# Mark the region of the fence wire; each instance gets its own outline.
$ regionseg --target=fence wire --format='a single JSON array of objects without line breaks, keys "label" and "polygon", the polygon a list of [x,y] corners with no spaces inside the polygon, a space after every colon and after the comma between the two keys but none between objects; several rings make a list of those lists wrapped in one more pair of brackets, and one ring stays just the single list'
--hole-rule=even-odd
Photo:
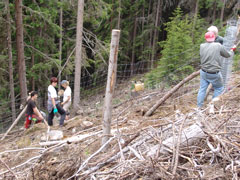
[{"label": "fence wire", "polygon": [[[224,38],[223,46],[228,50],[230,50],[233,46],[236,41],[237,37],[236,35],[237,33],[237,29],[239,25],[240,21],[238,21],[233,19],[228,21],[227,22],[227,27]],[[224,88],[226,92],[228,89],[228,83],[231,77],[232,68],[233,60],[233,56],[232,56],[228,58],[222,58],[222,67],[221,71],[223,78]]]},{"label": "fence wire", "polygon": [[[100,102],[103,102],[106,87],[108,67],[107,65],[102,68],[102,71],[97,74],[99,75],[92,75],[87,72],[82,75],[81,80],[81,107],[86,108],[91,105],[85,102],[93,102],[89,99],[96,101],[96,95],[101,95],[98,97]],[[127,86],[126,83],[133,77],[137,78],[138,75],[142,76],[145,73],[151,71],[151,61],[140,61],[133,64],[118,64],[117,69],[117,75],[116,90],[123,85],[127,90],[126,98],[131,98],[131,86],[128,82]],[[11,101],[7,102],[0,104],[0,106],[4,109],[4,113],[3,110],[0,116],[0,131],[5,132],[9,128],[12,123],[12,117],[10,105]],[[46,112],[46,106],[47,104],[45,92],[40,92],[38,93],[44,96],[38,98],[38,106],[42,111]],[[188,53],[191,51],[196,51],[196,54],[198,54],[198,50],[196,50],[196,46],[192,48],[185,51],[170,57],[168,57],[169,59],[173,57],[181,54]],[[193,62],[198,61],[199,63],[199,59],[193,58],[185,62],[187,63],[182,66],[193,64]],[[19,109],[20,105],[20,99],[18,99],[16,105],[17,109],[18,109],[16,114],[18,114],[22,111]],[[117,104],[122,102],[116,96],[113,103]],[[70,88],[74,89],[73,79],[70,79]],[[23,127],[24,120],[24,116],[19,123]],[[163,81],[167,82],[169,77],[165,77]],[[158,61],[154,61],[156,65]],[[160,84],[157,88],[161,88]],[[178,71],[178,69],[175,70]]]},{"label": "fence wire", "polygon": [[[85,70],[82,74],[81,81],[81,107],[86,109],[90,107],[91,102],[96,102],[93,108],[97,108],[103,104],[106,86],[108,69],[107,65],[103,65],[100,69],[97,74],[92,74]],[[147,61],[140,61],[133,64],[118,64],[117,69],[117,75],[116,90],[124,88],[123,92],[119,92],[114,95],[113,104],[115,105],[119,104],[123,101],[131,98],[131,81],[132,79],[137,80],[141,79],[143,75],[151,70],[151,61],[145,60]],[[177,104],[181,104],[181,98],[187,96],[192,96],[192,93],[196,93],[199,85],[199,78],[196,78],[189,83],[186,83],[173,97],[176,103]],[[199,55],[199,46],[197,45],[189,49],[178,54],[173,55],[166,58],[166,59],[170,59],[176,56],[183,55],[186,53],[191,53],[194,55],[190,59],[186,60],[186,63],[177,68],[173,73],[178,73],[184,66],[196,64],[200,64]],[[9,127],[12,123],[12,119],[10,105],[11,101],[0,104],[0,108],[3,108],[8,111],[1,112],[4,114],[0,119],[0,131],[5,132]],[[46,92],[39,92],[39,94],[44,95],[38,98],[38,106],[42,111],[46,112],[46,108],[47,102]],[[168,82],[170,74],[168,76],[164,77],[161,83],[156,86],[156,90],[164,88],[164,83]],[[21,113],[20,106],[20,99],[16,105],[17,109],[17,114]],[[74,79],[68,79],[70,82],[70,87],[74,90]],[[126,98],[119,98],[121,93],[125,93]],[[24,117],[19,123],[22,127],[24,122]],[[189,101],[194,105],[197,103],[191,99]],[[155,67],[156,67],[158,61],[154,61]],[[146,87],[147,89],[152,87]],[[45,89],[47,90],[47,86]]]}]

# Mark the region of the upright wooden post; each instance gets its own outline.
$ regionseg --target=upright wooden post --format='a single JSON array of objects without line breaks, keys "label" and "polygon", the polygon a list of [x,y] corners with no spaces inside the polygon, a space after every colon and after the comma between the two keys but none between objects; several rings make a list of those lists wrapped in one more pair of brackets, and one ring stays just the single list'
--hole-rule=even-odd
[{"label": "upright wooden post", "polygon": [[[111,126],[112,108],[112,98],[113,96],[116,79],[117,71],[117,62],[118,50],[120,34],[120,30],[119,30],[113,29],[115,30],[112,30],[111,42],[109,59],[108,76],[106,89],[104,107],[103,127],[103,133],[102,144],[104,144],[108,141],[111,130]],[[106,146],[105,150],[107,148]]]}]

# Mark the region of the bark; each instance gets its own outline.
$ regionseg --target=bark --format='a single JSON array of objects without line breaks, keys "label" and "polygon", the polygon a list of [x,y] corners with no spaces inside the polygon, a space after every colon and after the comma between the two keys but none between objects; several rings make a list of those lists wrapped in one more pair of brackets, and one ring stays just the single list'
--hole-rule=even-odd
[{"label": "bark", "polygon": [[197,19],[198,11],[199,4],[199,0],[196,0],[196,4],[195,9],[194,19],[192,31],[192,38],[194,42],[194,33]]},{"label": "bark", "polygon": [[[33,76],[31,80],[32,87],[32,91],[36,90],[35,89],[35,81]],[[33,51],[32,53],[32,57],[31,66],[33,67],[35,63],[35,56]],[[34,46],[34,38],[33,36],[32,42],[32,46]]]},{"label": "bark", "polygon": [[10,15],[9,0],[6,0],[7,16],[7,42],[8,50],[9,66],[9,84],[11,100],[12,119],[13,122],[16,118],[16,115],[15,100],[14,83],[13,74],[12,51],[11,33],[11,20]]},{"label": "bark", "polygon": [[[63,30],[62,32],[63,24],[63,10],[61,6],[60,10],[60,14],[59,21],[60,30],[59,45],[59,56],[60,66],[61,68],[62,56],[62,44]],[[59,74],[58,79],[60,85],[61,79],[61,74]],[[59,1],[62,2],[62,0]]]},{"label": "bark", "polygon": [[80,101],[80,89],[81,71],[82,51],[82,40],[83,22],[84,4],[84,0],[78,0],[78,8],[77,25],[77,29],[76,46],[76,50],[75,65],[75,69],[74,86],[74,92],[73,107],[74,111],[77,111]]},{"label": "bark", "polygon": [[[111,128],[112,108],[112,99],[113,97],[116,80],[117,70],[117,62],[118,50],[120,34],[120,30],[113,30],[112,32],[112,36],[111,40],[109,60],[108,75],[106,90],[105,97],[104,108],[103,127],[103,133],[102,144],[104,144],[108,141],[109,137],[108,135],[111,133]],[[108,147],[107,145],[105,149],[109,148]]]},{"label": "bark", "polygon": [[218,2],[214,1],[213,6],[213,12],[212,21],[213,23],[216,19],[216,13],[217,3]]},{"label": "bark", "polygon": [[[141,29],[142,32],[141,33],[145,32],[144,31],[144,27],[145,15],[145,11],[144,13],[145,9],[143,5],[142,10],[142,22],[141,26],[142,24]],[[142,43],[141,50],[141,55],[142,59],[140,60],[144,60],[145,58],[143,56],[144,49],[145,47],[144,43]]]},{"label": "bark", "polygon": [[[150,0],[148,8],[147,24],[148,26],[150,22],[151,7],[152,4],[155,4],[151,2],[153,1],[151,0]],[[149,51],[151,49],[152,39],[152,31],[151,29],[149,35],[148,45]],[[148,57],[147,58],[150,62],[151,56],[150,51],[147,55]],[[148,62],[148,67],[150,67],[151,61],[149,64]]]},{"label": "bark", "polygon": [[121,15],[121,0],[119,0],[119,5],[118,9],[119,7],[118,12],[118,20],[117,29],[120,29]]},{"label": "bark", "polygon": [[158,37],[158,30],[159,14],[160,10],[161,6],[160,7],[161,0],[158,0],[156,14],[155,20],[155,24],[153,38],[152,49],[151,64],[151,68],[153,68],[153,63],[155,59],[156,52],[155,51],[156,42]]},{"label": "bark", "polygon": [[223,1],[223,5],[221,9],[220,22],[222,28],[223,26],[223,17],[225,8],[226,0],[221,0]]},{"label": "bark", "polygon": [[181,87],[187,82],[188,82],[200,74],[200,70],[198,71],[193,73],[184,79],[174,87],[166,94],[158,101],[157,102],[157,103],[146,112],[145,116],[151,116],[156,109],[161,105],[170,97]]},{"label": "bark", "polygon": [[[179,141],[181,147],[183,146],[190,145],[198,139],[202,138],[205,136],[204,132],[201,127],[197,124],[196,123],[188,127],[183,130],[183,133],[179,134],[179,136],[178,137],[174,137],[172,136],[162,142],[162,145],[160,149],[160,153],[165,154],[172,151],[172,150],[177,144]],[[159,145],[154,145],[148,153],[147,156],[153,156],[157,153],[159,149]],[[179,139],[177,142],[177,138]]]},{"label": "bark", "polygon": [[17,0],[15,1],[16,19],[16,40],[17,52],[18,68],[18,72],[20,87],[21,103],[23,104],[25,101],[27,97],[27,92],[26,73],[26,69],[24,55],[24,49],[23,30],[23,21],[22,4],[22,0]]},{"label": "bark", "polygon": [[135,17],[134,23],[133,38],[132,50],[131,63],[131,77],[133,74],[134,67],[133,67],[135,59],[135,42],[136,38],[137,24],[137,17]]}]

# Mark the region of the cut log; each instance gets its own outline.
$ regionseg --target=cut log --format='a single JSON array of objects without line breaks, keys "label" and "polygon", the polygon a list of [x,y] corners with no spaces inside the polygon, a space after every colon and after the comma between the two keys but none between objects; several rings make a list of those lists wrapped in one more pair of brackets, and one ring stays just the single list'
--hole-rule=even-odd
[{"label": "cut log", "polygon": [[[187,128],[185,128],[181,134],[180,141],[180,147],[186,145],[191,145],[195,140],[196,142],[196,138],[202,138],[206,135],[205,134],[202,129],[199,125],[195,123]],[[175,139],[172,137],[169,138],[163,141],[160,149],[160,153],[161,153],[165,154],[169,152],[169,149],[174,149],[172,148],[178,144],[174,144],[178,141],[177,140],[178,137],[176,135]],[[147,156],[151,156],[151,157],[155,155],[158,151],[159,145],[156,145],[150,149],[152,150],[148,152]]]},{"label": "cut log", "polygon": [[181,87],[186,83],[188,82],[199,75],[200,74],[200,70],[198,71],[193,73],[184,79],[174,87],[166,94],[152,107],[146,112],[145,116],[151,116],[156,109],[161,105],[170,97]]},{"label": "cut log", "polygon": [[[42,146],[48,146],[57,144],[68,143],[78,142],[90,137],[97,135],[100,135],[98,134],[102,133],[102,129],[101,131],[93,132],[85,134],[73,136],[65,139],[64,140],[54,141],[40,142],[39,144]],[[116,134],[117,130],[118,129],[112,129],[111,134],[112,132],[112,135]],[[120,128],[119,130],[124,130],[129,128],[122,127],[124,128]]]}]

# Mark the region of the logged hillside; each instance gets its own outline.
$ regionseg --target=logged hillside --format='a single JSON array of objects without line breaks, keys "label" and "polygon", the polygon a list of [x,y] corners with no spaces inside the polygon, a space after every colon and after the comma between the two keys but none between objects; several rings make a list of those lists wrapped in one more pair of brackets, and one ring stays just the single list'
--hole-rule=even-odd
[{"label": "logged hillside", "polygon": [[[31,1],[27,0],[11,1],[7,0],[0,2],[0,49],[0,124],[1,133],[5,131],[20,112],[19,108],[24,102],[28,93],[33,90],[38,91],[42,99],[41,108],[46,108],[47,89],[51,77],[58,77],[59,81],[65,79],[69,81],[72,89],[76,88],[76,92],[81,92],[74,95],[83,97],[94,88],[95,94],[100,93],[95,89],[103,87],[106,82],[111,36],[111,31],[118,28],[121,32],[119,46],[118,71],[122,81],[137,75],[134,66],[144,62],[142,74],[154,68],[156,62],[161,62],[160,74],[149,74],[149,80],[151,85],[164,76],[171,83],[177,83],[181,78],[198,69],[198,51],[199,45],[203,40],[203,36],[209,25],[216,25],[219,29],[219,34],[223,36],[228,19],[236,19],[240,1],[236,0],[221,1],[217,0],[169,0],[165,1],[155,0],[126,0],[122,1],[102,0],[91,1],[75,0],[51,0],[47,1],[39,0]],[[177,54],[181,54],[170,60],[166,58]],[[76,58],[82,62],[76,65]],[[81,15],[77,12],[80,6]],[[186,51],[189,53],[183,55],[181,53]],[[79,97],[74,100],[78,104]],[[171,63],[168,68],[167,62]],[[79,46],[75,44],[79,41]],[[170,76],[166,77],[171,72]]]},{"label": "logged hillside", "polygon": [[[225,78],[231,70],[232,64],[236,71],[229,80],[227,91],[213,102],[211,98],[213,92],[211,90],[203,108],[196,107],[199,84],[199,47],[209,26],[213,25],[218,27],[220,36],[224,36],[224,46],[229,50],[237,43],[240,18],[239,14],[240,0],[192,0],[128,0],[120,1],[99,0],[95,1],[73,0],[36,0],[32,1],[24,0],[6,1],[0,3],[0,45],[0,133],[0,179],[9,180],[15,179],[24,180],[64,180],[83,179],[94,180],[121,179],[125,180],[194,179],[240,179],[240,161],[239,156],[240,144],[239,103],[240,91],[239,52],[224,61]],[[36,124],[34,122],[28,130],[23,127],[24,118],[17,118],[22,112],[28,92],[32,90],[39,92],[38,108],[44,111],[47,109],[48,88],[51,78],[55,79],[54,84],[58,83],[58,91],[62,88],[61,80],[69,81],[72,89],[72,117],[59,126],[59,116],[54,117],[53,127],[43,123]],[[114,92],[112,101],[111,133],[104,133],[103,121],[104,105],[106,84],[112,87],[106,92]],[[164,97],[168,97],[152,114],[146,113]],[[136,83],[144,84],[144,90],[134,91]],[[7,129],[17,120],[21,121],[8,133]],[[181,86],[175,86],[187,78],[192,79]],[[108,136],[109,140],[103,145],[103,136]],[[190,73],[194,79],[188,78]]]},{"label": "logged hillside", "polygon": [[[70,179],[75,176],[79,179],[167,179],[175,177],[177,179],[239,179],[239,158],[238,154],[240,145],[239,132],[239,121],[240,73],[236,72],[232,76],[229,86],[229,91],[220,97],[218,101],[214,102],[214,112],[209,104],[211,98],[207,99],[206,106],[201,110],[196,109],[196,98],[199,85],[198,78],[196,78],[181,88],[161,106],[157,110],[151,117],[145,117],[144,113],[170,89],[168,88],[142,91],[137,97],[129,97],[131,83],[126,83],[118,87],[115,96],[118,102],[113,110],[112,127],[112,134],[109,142],[110,148],[105,152],[101,151],[102,96],[93,101],[77,116],[66,122],[66,126],[62,128],[63,138],[57,141],[51,141],[51,145],[46,145],[46,127],[42,124],[36,124],[26,131],[14,129],[0,145],[0,179]],[[188,137],[189,128],[193,126],[199,134],[193,138]],[[170,147],[169,142],[169,137],[175,137],[176,146]],[[60,130],[57,126],[51,129]],[[183,136],[188,138],[183,141]],[[92,125],[85,122],[92,122]]]}]

